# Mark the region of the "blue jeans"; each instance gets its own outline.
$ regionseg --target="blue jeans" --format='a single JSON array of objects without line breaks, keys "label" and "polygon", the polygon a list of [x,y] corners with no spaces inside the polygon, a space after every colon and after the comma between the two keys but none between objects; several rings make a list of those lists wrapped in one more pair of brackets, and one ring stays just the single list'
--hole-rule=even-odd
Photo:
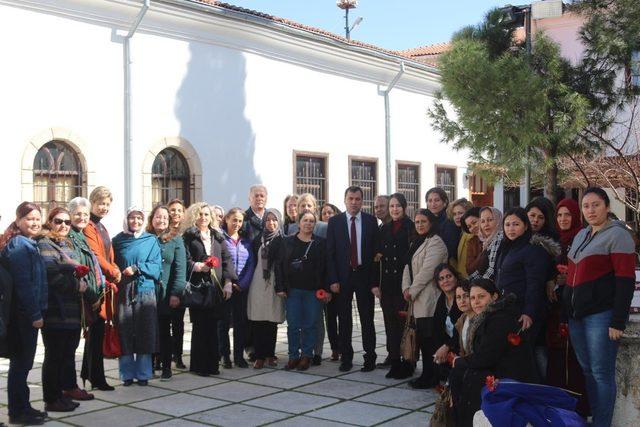
[{"label": "blue jeans", "polygon": [[123,381],[136,379],[139,380],[148,380],[152,378],[152,354],[131,354],[129,355],[124,355],[119,357],[119,369],[120,377]]},{"label": "blue jeans", "polygon": [[607,427],[611,425],[616,397],[616,386],[615,371],[618,342],[609,339],[608,330],[613,313],[613,309],[587,316],[579,320],[569,319],[569,326],[570,336],[578,361],[582,367],[585,378],[587,395],[593,416],[593,427]]},{"label": "blue jeans", "polygon": [[23,318],[12,319],[13,324],[10,326],[14,329],[9,332],[10,336],[11,350],[7,384],[8,404],[8,411],[10,416],[18,416],[24,414],[31,408],[30,401],[30,390],[27,384],[27,377],[33,365],[37,344],[38,330],[31,325],[31,321]]},{"label": "blue jeans", "polygon": [[286,300],[286,313],[289,354],[289,359],[298,359],[301,357],[312,357],[316,339],[317,320],[322,308],[322,303],[315,297],[315,291],[303,290],[293,288],[289,290]]}]

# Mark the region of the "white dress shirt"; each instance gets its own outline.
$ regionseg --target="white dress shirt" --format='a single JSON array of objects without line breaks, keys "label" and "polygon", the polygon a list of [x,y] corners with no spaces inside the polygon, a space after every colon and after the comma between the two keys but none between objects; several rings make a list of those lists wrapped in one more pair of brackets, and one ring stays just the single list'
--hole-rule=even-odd
[{"label": "white dress shirt", "polygon": [[[352,217],[356,217],[355,222],[357,245],[358,265],[362,265],[362,253],[361,249],[362,245],[362,223],[361,212],[358,212],[358,214]],[[346,213],[347,226],[349,238],[349,242],[351,242],[351,221],[352,215],[347,212]]]}]

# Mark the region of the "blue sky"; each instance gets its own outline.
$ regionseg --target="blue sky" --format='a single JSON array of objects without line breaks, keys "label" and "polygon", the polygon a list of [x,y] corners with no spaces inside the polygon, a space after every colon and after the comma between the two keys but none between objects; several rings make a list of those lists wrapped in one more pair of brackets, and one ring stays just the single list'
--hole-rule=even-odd
[{"label": "blue sky", "polygon": [[[350,21],[361,15],[364,21],[352,32],[352,38],[389,49],[399,50],[441,42],[446,42],[455,31],[468,24],[475,24],[481,21],[486,11],[494,7],[509,4],[508,0],[499,1],[490,0],[360,0],[357,8],[350,12]],[[308,25],[321,28],[339,34],[344,35],[344,12],[336,7],[336,0],[224,0],[228,3],[260,11]]]}]

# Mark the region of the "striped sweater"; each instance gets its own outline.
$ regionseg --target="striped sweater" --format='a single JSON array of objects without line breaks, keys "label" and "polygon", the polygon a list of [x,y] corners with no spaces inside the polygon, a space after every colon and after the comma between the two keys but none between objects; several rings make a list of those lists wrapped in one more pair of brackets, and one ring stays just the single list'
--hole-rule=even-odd
[{"label": "striped sweater", "polygon": [[635,287],[635,275],[636,257],[633,239],[623,223],[612,220],[592,236],[590,226],[583,229],[575,237],[568,253],[567,285],[563,291],[564,304],[569,316],[576,319],[613,309],[613,316],[609,327],[624,331],[629,314],[630,306]]}]

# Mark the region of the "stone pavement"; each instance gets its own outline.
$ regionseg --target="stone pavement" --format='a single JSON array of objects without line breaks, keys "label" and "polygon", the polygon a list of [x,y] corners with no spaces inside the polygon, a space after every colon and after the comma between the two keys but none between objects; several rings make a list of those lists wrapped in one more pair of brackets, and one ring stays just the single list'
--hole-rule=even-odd
[{"label": "stone pavement", "polygon": [[[151,380],[148,387],[137,386],[123,387],[118,379],[117,360],[105,360],[105,366],[109,382],[117,388],[111,392],[93,391],[96,400],[81,403],[80,407],[70,413],[49,413],[51,420],[44,425],[51,426],[75,425],[97,427],[121,427],[145,425],[164,426],[202,426],[206,425],[229,426],[332,426],[347,425],[370,426],[427,426],[436,395],[432,390],[413,390],[408,387],[407,380],[391,380],[384,377],[387,371],[380,369],[367,373],[360,372],[363,356],[358,320],[354,317],[354,369],[347,373],[338,372],[338,363],[325,359],[321,366],[312,366],[307,372],[287,372],[282,369],[287,359],[286,326],[279,326],[276,351],[279,358],[279,367],[259,370],[237,368],[222,370],[219,376],[203,378],[174,368],[174,375],[170,381]],[[28,378],[33,406],[42,410],[41,366],[44,348],[39,344],[35,365]],[[7,380],[8,360],[0,358],[0,421],[8,423],[7,408]],[[386,355],[382,313],[377,308],[376,319],[378,361],[383,360]],[[185,321],[185,352],[189,350],[191,324]],[[82,354],[77,352],[77,366],[79,370]],[[331,355],[327,340],[324,357]],[[188,355],[184,360],[188,367]]]}]

